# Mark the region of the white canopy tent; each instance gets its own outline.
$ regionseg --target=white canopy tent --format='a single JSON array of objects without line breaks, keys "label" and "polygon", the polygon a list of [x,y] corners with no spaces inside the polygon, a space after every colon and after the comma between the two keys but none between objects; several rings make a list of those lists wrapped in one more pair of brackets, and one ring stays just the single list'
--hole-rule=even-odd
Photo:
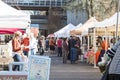
[{"label": "white canopy tent", "polygon": [[63,36],[66,37],[70,37],[71,33],[70,35],[70,31],[75,29],[83,25],[81,23],[76,26],[72,28],[70,28],[66,31],[64,31]]},{"label": "white canopy tent", "polygon": [[[54,33],[55,37],[69,37],[71,35],[69,33],[71,29],[72,29],[76,27],[72,24],[70,23],[58,31]],[[66,35],[66,33],[67,33],[67,34]]]},{"label": "white canopy tent", "polygon": [[108,24],[111,25],[108,23],[109,19],[108,18],[100,22],[98,22],[95,24],[96,25],[92,27],[104,27],[108,25]]},{"label": "white canopy tent", "polygon": [[[106,19],[100,22],[97,22],[95,25],[95,27],[107,27],[111,26],[116,25],[117,22],[117,12],[109,18]],[[118,22],[118,24],[120,24],[120,20]],[[120,19],[120,17],[119,15],[118,19]],[[118,13],[120,14],[120,12]]]},{"label": "white canopy tent", "polygon": [[83,25],[81,24],[83,23],[80,23],[75,27],[77,28]]},{"label": "white canopy tent", "polygon": [[[107,23],[111,24],[107,26],[117,25],[116,24],[117,22],[117,11],[114,15],[109,18],[109,22]],[[118,24],[120,24],[120,20],[118,20]],[[119,19],[120,19],[120,15],[118,18]],[[119,15],[120,13],[120,12],[118,13]]]},{"label": "white canopy tent", "polygon": [[5,3],[0,0],[0,28],[24,28],[28,27],[31,21],[30,20],[30,15],[22,12],[22,11],[15,9]]},{"label": "white canopy tent", "polygon": [[75,29],[70,32],[72,34],[80,35],[84,35],[88,34],[88,29],[92,27],[94,27],[94,26],[97,21],[94,17],[91,17],[90,19],[85,22],[82,26]]},{"label": "white canopy tent", "polygon": [[[100,22],[97,22],[94,27],[94,28],[92,28],[88,31],[90,31],[89,35],[90,34],[92,33],[93,35],[93,29],[95,30],[95,34],[98,35],[105,35],[105,34],[110,36],[111,34],[112,36],[115,35],[116,30],[116,26],[115,26],[117,22],[117,14],[116,12],[114,15],[109,18],[106,19]],[[118,23],[120,27],[120,20],[118,20]],[[119,15],[118,19],[120,19],[120,17]],[[119,28],[118,30],[120,31]],[[120,14],[120,12],[118,13]],[[92,32],[91,33],[91,31],[92,31]]]},{"label": "white canopy tent", "polygon": [[[28,28],[31,21],[30,20],[30,15],[28,14],[26,14],[19,10],[13,8],[2,1],[0,0],[0,30],[4,30],[2,31],[4,32],[0,31],[0,34],[6,33],[4,34],[8,33],[9,34],[11,32],[15,33],[13,32],[18,31],[20,30],[15,30],[15,28],[24,28],[24,29]],[[12,46],[11,41],[7,44],[3,45],[1,45],[0,50],[6,51],[4,50],[8,51],[10,52],[5,52],[5,58],[6,60],[9,59],[9,61],[8,63],[10,63],[12,58],[11,54],[12,56],[12,50],[11,52],[12,48],[11,50]],[[4,40],[6,38],[3,38],[3,42]],[[4,48],[5,45],[5,49]],[[5,31],[6,30],[8,31]],[[14,30],[16,31],[13,31]]]},{"label": "white canopy tent", "polygon": [[[96,36],[105,36],[107,40],[108,34],[109,36],[114,34],[112,33],[115,32],[115,26],[117,22],[117,13],[116,13],[111,17],[106,19],[100,22],[97,22],[94,26],[89,29],[89,32],[92,33],[93,37],[93,44],[95,51],[97,50],[96,45]],[[96,61],[94,57],[94,67],[96,67],[96,62],[95,64]],[[118,23],[120,23],[119,21]],[[119,18],[120,18],[120,17],[119,16]]]}]

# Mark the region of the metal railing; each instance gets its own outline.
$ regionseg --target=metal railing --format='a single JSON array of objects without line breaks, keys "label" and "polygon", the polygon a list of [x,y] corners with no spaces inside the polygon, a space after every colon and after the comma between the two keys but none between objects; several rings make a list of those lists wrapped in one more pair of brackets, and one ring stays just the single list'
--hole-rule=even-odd
[{"label": "metal railing", "polygon": [[12,6],[31,6],[44,7],[61,7],[65,5],[68,0],[1,0],[8,4]]}]

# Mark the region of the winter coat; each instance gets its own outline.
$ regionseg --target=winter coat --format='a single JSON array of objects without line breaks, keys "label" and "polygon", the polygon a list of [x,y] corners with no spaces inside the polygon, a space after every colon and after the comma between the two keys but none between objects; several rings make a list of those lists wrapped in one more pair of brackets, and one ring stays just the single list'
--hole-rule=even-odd
[{"label": "winter coat", "polygon": [[120,74],[120,41],[118,41],[111,49],[106,52],[108,52],[108,56],[112,58],[111,61],[111,63],[109,69],[109,74]]}]

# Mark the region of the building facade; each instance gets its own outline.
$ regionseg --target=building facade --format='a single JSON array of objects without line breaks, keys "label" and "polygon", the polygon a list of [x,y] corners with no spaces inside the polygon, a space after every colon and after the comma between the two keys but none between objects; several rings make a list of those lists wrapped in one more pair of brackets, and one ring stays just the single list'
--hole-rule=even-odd
[{"label": "building facade", "polygon": [[81,23],[83,24],[88,18],[88,14],[87,14],[86,10],[82,9],[84,10],[79,10],[78,12],[75,8],[74,10],[67,10],[67,23],[71,23],[76,26],[77,25]]}]

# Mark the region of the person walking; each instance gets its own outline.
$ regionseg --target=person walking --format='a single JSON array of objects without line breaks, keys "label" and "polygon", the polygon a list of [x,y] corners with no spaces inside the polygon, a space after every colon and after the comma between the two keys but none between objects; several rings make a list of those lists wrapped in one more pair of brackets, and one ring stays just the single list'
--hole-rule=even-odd
[{"label": "person walking", "polygon": [[49,40],[50,39],[46,38],[45,43],[46,47],[46,51],[50,50],[49,49]]},{"label": "person walking", "polygon": [[59,38],[57,41],[58,53],[58,57],[62,57],[62,38]]},{"label": "person walking", "polygon": [[63,38],[62,50],[63,56],[63,63],[65,63],[66,65],[67,61],[68,51],[69,51],[67,42],[67,38]]},{"label": "person walking", "polygon": [[75,62],[77,59],[77,53],[76,42],[76,38],[77,37],[73,36],[72,37],[70,40],[70,58],[71,64],[75,63]]},{"label": "person walking", "polygon": [[102,78],[101,76],[101,80],[120,80],[120,41],[117,41],[111,48],[106,51],[106,55],[108,55],[107,58],[106,56],[104,60],[106,61],[102,62],[101,63],[101,64],[106,66],[106,68],[104,72]]},{"label": "person walking", "polygon": [[53,37],[51,37],[49,41],[50,51],[51,54],[54,54],[55,52],[55,42]]},{"label": "person walking", "polygon": [[68,60],[70,60],[71,48],[71,44],[73,37],[71,35],[70,38],[68,40],[68,50],[69,48]]},{"label": "person walking", "polygon": [[79,37],[76,37],[76,46],[75,44],[77,51],[77,60],[80,58],[78,57],[82,55],[81,45],[81,42]]},{"label": "person walking", "polygon": [[45,43],[44,36],[41,36],[38,41],[38,52],[41,54],[39,55],[44,55],[45,47]]},{"label": "person walking", "polygon": [[109,62],[111,62],[108,68],[109,68],[109,72],[108,70],[109,73],[108,78],[109,76],[109,80],[120,80],[120,41],[119,41],[115,43],[116,44],[112,46],[112,48],[107,51],[108,55],[111,59],[111,61]]}]

